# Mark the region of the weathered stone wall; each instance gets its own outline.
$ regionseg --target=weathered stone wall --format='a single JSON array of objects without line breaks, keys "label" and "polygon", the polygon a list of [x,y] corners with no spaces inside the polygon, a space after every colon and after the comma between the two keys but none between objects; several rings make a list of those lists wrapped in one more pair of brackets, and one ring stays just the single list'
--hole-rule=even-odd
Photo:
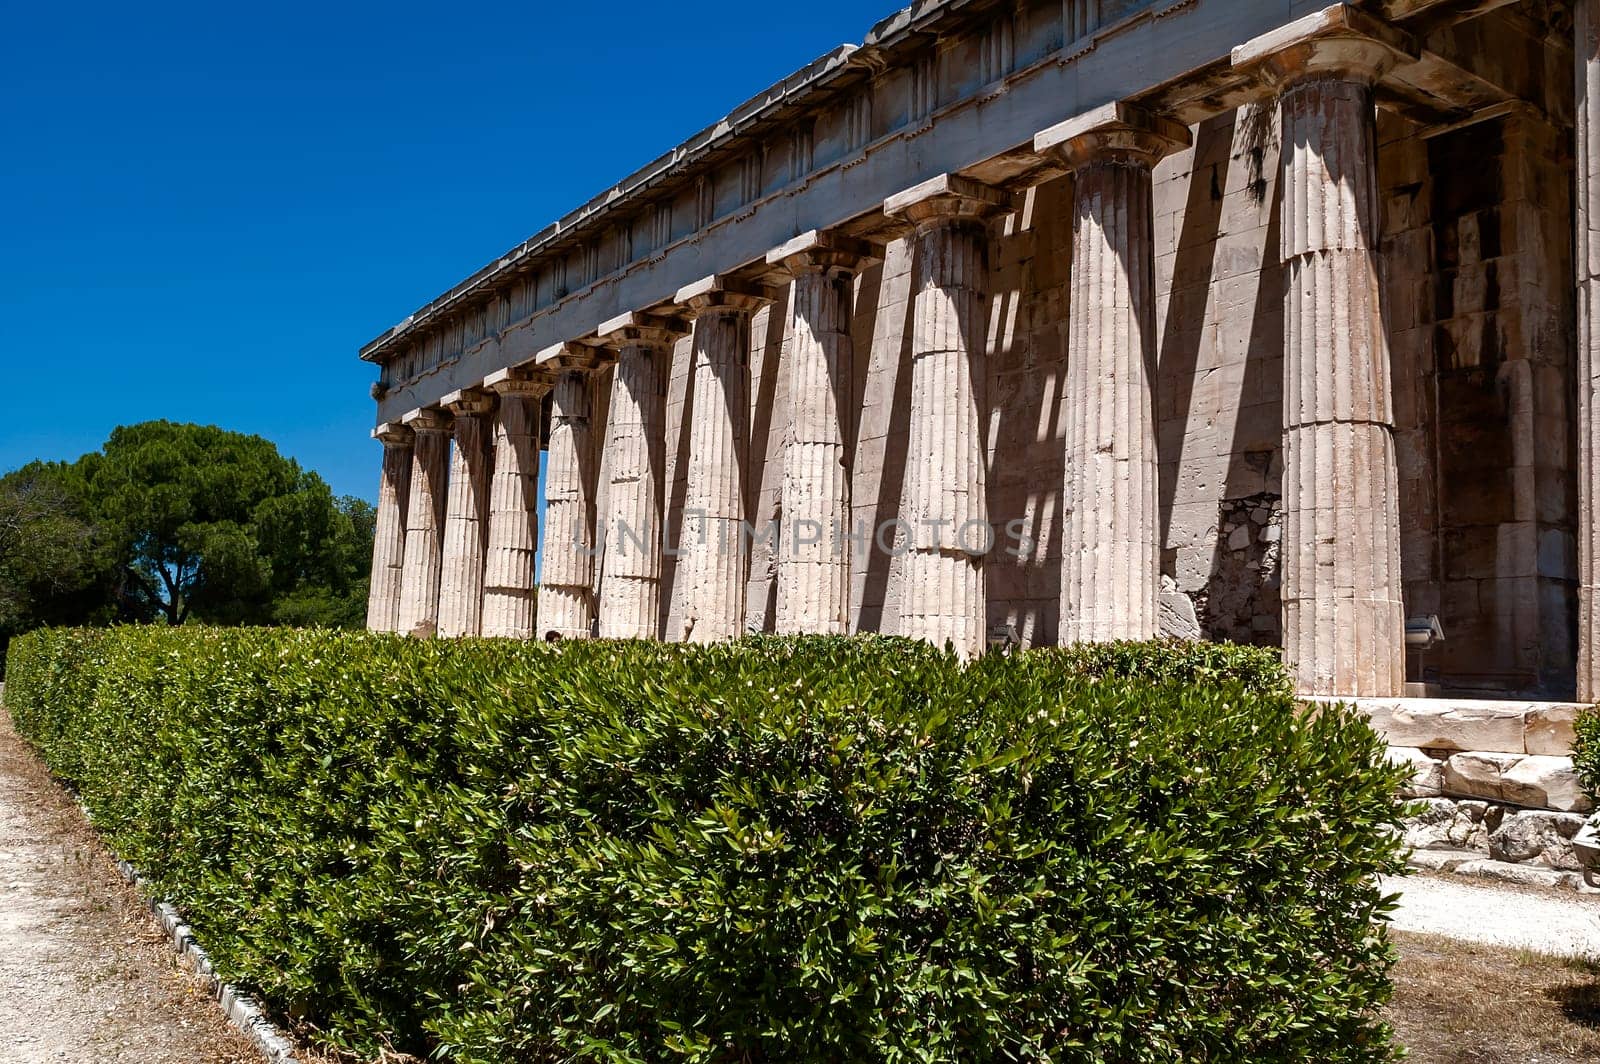
[{"label": "weathered stone wall", "polygon": [[1570,469],[1572,331],[1569,174],[1563,137],[1540,118],[1514,115],[1419,139],[1397,119],[1385,122],[1379,163],[1384,191],[1388,305],[1394,361],[1406,603],[1411,615],[1439,614],[1448,640],[1423,660],[1421,677],[1456,691],[1535,692],[1570,698],[1574,657],[1572,622],[1577,579],[1572,519],[1575,507]]},{"label": "weathered stone wall", "polygon": [[1277,554],[1282,472],[1283,278],[1279,265],[1277,121],[1271,109],[1252,107],[1198,126],[1193,149],[1166,161],[1157,171],[1157,265],[1161,346],[1158,402],[1162,461],[1163,569],[1195,604],[1203,633],[1212,638],[1276,645],[1281,638]]}]

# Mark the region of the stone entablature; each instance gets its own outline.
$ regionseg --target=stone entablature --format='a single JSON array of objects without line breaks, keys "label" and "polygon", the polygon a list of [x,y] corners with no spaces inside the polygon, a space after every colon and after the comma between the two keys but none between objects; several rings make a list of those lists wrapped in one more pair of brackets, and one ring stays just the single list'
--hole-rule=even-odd
[{"label": "stone entablature", "polygon": [[[1145,102],[1189,123],[1262,94],[1253,80],[1234,76],[1226,63],[1231,47],[1283,25],[1309,6],[1301,0],[931,0],[881,22],[860,48],[843,47],[752,100],[715,125],[500,258],[363,348],[362,357],[385,366],[379,422],[395,419],[573,335],[584,335],[616,315],[659,306],[696,278],[759,262],[770,249],[807,230],[829,229],[875,213],[885,199],[922,181],[951,171],[1014,189],[1034,183],[1042,167],[1030,144],[1035,133],[1113,98]],[[1506,93],[1468,78],[1438,55],[1400,72],[1392,93],[1438,118],[1471,109],[1439,103],[1438,93],[1506,98]],[[1433,4],[1403,3],[1405,9],[1432,9]]]},{"label": "stone entablature", "polygon": [[1055,56],[1065,61],[1093,52],[1099,39],[1127,31],[1147,19],[1185,9],[1198,0],[931,0],[900,11],[876,24],[860,46],[844,45],[766,90],[564,218],[514,248],[364,347],[362,357],[399,370],[391,383],[402,382],[454,358],[485,338],[621,269],[659,257],[668,247],[782,192],[807,184],[823,170],[852,165],[889,142],[920,135],[947,108],[1007,90],[1011,77]]},{"label": "stone entablature", "polygon": [[[1431,296],[1434,330],[1481,328],[1483,359],[1502,361],[1514,455],[1505,472],[1516,519],[1469,514],[1502,540],[1430,570],[1423,562],[1463,526],[1458,500],[1419,521],[1416,500],[1446,490],[1442,400],[1425,392],[1435,351],[1415,343],[1422,301],[1386,263],[1456,275],[1459,197],[1424,206],[1397,171],[1429,143],[1476,143],[1481,128],[1557,140],[1572,105],[1572,78],[1529,64],[1525,46],[1569,41],[1558,4],[1401,1],[1322,7],[1297,0],[1194,0],[1152,4],[962,3],[926,3],[881,25],[864,49],[840,51],[686,151],[465,283],[362,352],[386,367],[379,419],[416,418],[464,393],[494,395],[496,374],[529,372],[552,380],[547,528],[518,523],[514,542],[542,533],[547,560],[534,635],[723,638],[745,631],[872,631],[916,635],[975,654],[1002,630],[1028,644],[1152,634],[1164,618],[1185,616],[1203,631],[1277,638],[1280,600],[1288,653],[1304,693],[1394,695],[1404,686],[1403,607],[1481,619],[1454,660],[1511,678],[1503,689],[1562,695],[1575,653],[1554,636],[1579,581],[1561,546],[1575,534],[1560,487],[1571,474],[1564,448],[1544,447],[1539,424],[1572,424],[1549,383],[1573,361],[1558,324],[1571,281],[1549,229],[1572,230],[1561,204],[1512,204],[1527,178],[1497,186],[1490,204],[1533,214],[1469,250],[1503,264],[1502,285]],[[822,526],[848,514],[848,551],[778,538],[736,558],[714,557],[681,537],[795,516]],[[459,555],[467,503],[495,536],[477,491],[453,492],[445,588],[469,588],[485,578]],[[656,521],[677,546],[607,559],[613,524]],[[1037,549],[1012,559],[963,531],[1017,527]],[[692,335],[634,343],[618,323],[680,322]],[[1258,604],[1213,584],[1222,571],[1263,582]],[[434,501],[430,459],[413,469],[410,510]],[[824,134],[838,111],[868,122],[859,141]],[[888,545],[851,538],[896,522],[909,526]],[[1512,330],[1513,315],[1548,306],[1553,321]],[[474,612],[451,603],[439,628],[453,635]],[[517,424],[537,448],[539,411],[523,408]],[[527,579],[521,562],[504,582],[518,596]],[[410,617],[427,594],[402,588]],[[1391,317],[1406,323],[1400,364]],[[458,443],[488,430],[457,424]],[[404,558],[400,572],[439,572]]]}]

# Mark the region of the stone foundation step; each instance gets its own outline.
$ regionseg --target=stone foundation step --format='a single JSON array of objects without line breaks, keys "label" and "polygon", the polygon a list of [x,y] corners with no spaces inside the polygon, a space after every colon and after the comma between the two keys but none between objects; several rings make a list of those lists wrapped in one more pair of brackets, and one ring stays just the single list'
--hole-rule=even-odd
[{"label": "stone foundation step", "polygon": [[1367,714],[1375,729],[1385,735],[1390,746],[1442,751],[1504,753],[1531,756],[1569,757],[1575,739],[1574,726],[1578,716],[1595,708],[1587,704],[1517,700],[1482,700],[1451,698],[1352,699],[1318,698],[1310,701],[1325,703],[1347,701]]}]

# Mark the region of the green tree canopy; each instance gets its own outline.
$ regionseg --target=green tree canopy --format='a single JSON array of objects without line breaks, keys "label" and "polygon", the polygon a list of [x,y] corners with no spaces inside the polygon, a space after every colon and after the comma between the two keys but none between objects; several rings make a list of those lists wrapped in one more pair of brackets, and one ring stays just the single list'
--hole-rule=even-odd
[{"label": "green tree canopy", "polygon": [[0,640],[7,634],[47,625],[106,621],[115,618],[115,574],[95,542],[92,519],[74,485],[72,467],[59,463],[34,462],[0,479]]},{"label": "green tree canopy", "polygon": [[46,623],[94,623],[109,619],[236,624],[359,625],[363,621],[374,526],[372,507],[359,498],[336,499],[325,481],[284,456],[266,439],[207,426],[154,421],[116,428],[102,449],[70,464],[35,464],[0,479],[0,631],[15,632]]}]

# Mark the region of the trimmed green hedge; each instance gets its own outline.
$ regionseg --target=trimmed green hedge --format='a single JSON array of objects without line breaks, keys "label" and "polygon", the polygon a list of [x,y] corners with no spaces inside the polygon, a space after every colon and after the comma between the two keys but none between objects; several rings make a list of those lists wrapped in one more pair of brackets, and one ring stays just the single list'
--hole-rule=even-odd
[{"label": "trimmed green hedge", "polygon": [[1375,875],[1399,869],[1395,770],[1362,717],[1339,709],[1303,716],[1269,655],[1234,647],[1128,646],[988,658],[970,668],[919,644],[875,639],[751,640],[727,646],[428,641],[324,632],[125,629],[38,632],[12,644],[7,704],[22,731],[81,796],[110,843],[180,905],[223,973],[338,1043],[370,1054],[383,1046],[451,1061],[1321,1061],[1391,1060],[1389,1033],[1379,1019],[1391,962]]}]

